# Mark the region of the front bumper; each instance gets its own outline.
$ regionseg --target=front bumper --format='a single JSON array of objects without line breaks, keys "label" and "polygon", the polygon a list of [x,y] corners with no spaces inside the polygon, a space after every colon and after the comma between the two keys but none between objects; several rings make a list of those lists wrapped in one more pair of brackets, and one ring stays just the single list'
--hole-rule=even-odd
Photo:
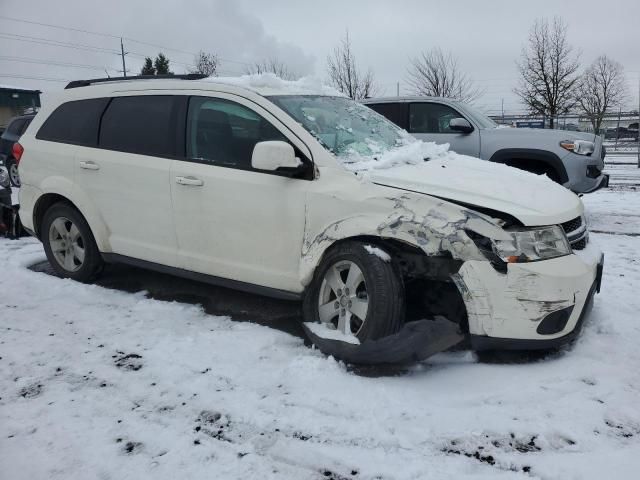
[{"label": "front bumper", "polygon": [[588,190],[583,192],[584,193],[592,193],[602,188],[607,188],[609,185],[609,174],[602,174],[597,180],[597,181],[593,187]]},{"label": "front bumper", "polygon": [[545,261],[509,265],[506,275],[498,272],[487,262],[474,261],[465,263],[454,278],[466,306],[472,347],[477,350],[498,349],[531,349],[552,348],[572,340],[578,335],[583,321],[589,310],[593,297],[600,289],[604,256],[596,246],[591,243],[583,250],[567,256]]}]

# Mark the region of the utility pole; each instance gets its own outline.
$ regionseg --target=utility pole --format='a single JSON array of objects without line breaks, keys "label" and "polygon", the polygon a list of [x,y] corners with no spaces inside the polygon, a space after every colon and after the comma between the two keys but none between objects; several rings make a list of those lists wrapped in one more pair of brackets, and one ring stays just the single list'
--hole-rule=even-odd
[{"label": "utility pole", "polygon": [[125,61],[125,57],[126,53],[124,52],[123,41],[121,37],[120,41],[121,45],[121,52],[122,64],[122,68],[123,76],[125,77],[127,76],[126,72],[127,73]]},{"label": "utility pole", "polygon": [[502,107],[501,105],[502,117],[502,123],[504,126],[504,98],[502,98],[501,101]]},{"label": "utility pole", "polygon": [[397,83],[397,97],[401,96],[400,95],[400,86],[398,81]]},{"label": "utility pole", "polygon": [[[638,118],[639,132],[640,130],[640,73],[638,73]],[[638,140],[638,144],[637,149],[638,147],[637,156],[637,167],[640,168],[640,135],[639,133]]]}]

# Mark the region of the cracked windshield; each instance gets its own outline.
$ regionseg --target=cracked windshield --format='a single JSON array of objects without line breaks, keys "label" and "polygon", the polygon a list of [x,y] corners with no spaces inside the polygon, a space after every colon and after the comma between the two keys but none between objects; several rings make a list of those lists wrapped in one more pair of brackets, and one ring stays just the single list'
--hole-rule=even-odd
[{"label": "cracked windshield", "polygon": [[368,108],[347,98],[320,96],[305,95],[301,96],[272,96],[268,98],[289,114],[317,139],[326,148],[337,156],[345,164],[356,162],[359,157],[373,157],[405,144],[407,140],[403,131],[380,115]]}]

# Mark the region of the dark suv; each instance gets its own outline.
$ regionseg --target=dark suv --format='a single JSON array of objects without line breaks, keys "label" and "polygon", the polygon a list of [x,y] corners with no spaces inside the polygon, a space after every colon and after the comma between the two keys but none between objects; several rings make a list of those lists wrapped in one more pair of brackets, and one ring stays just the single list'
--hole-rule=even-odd
[{"label": "dark suv", "polygon": [[25,131],[36,114],[28,114],[12,118],[4,132],[0,137],[0,165],[4,165],[8,171],[12,186],[19,187],[20,183],[17,164],[13,155],[13,146],[19,139]]}]

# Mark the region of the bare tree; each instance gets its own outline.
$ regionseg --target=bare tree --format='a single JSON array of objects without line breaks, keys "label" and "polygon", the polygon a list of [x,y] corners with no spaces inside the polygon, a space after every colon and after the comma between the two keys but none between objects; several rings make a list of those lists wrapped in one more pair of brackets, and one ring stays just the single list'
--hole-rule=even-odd
[{"label": "bare tree", "polygon": [[604,116],[610,108],[621,104],[626,95],[626,87],[623,66],[619,63],[605,56],[600,56],[590,65],[581,77],[577,90],[577,100],[580,110],[589,118],[595,133],[599,133]]},{"label": "bare tree", "polygon": [[194,63],[194,67],[190,69],[190,73],[199,74],[203,74],[209,76],[217,76],[217,69],[219,64],[219,60],[216,55],[211,53],[207,53],[202,50],[201,49],[195,57]]},{"label": "bare tree", "polygon": [[578,85],[579,54],[574,54],[573,48],[567,42],[567,26],[560,17],[555,17],[551,25],[547,19],[537,19],[529,33],[528,45],[523,48],[521,61],[517,63],[518,68],[521,75],[520,86],[514,90],[531,112],[549,116],[551,128],[554,128],[554,121],[556,116],[566,112],[576,104],[575,92]]},{"label": "bare tree", "polygon": [[457,60],[449,53],[445,54],[441,49],[436,47],[426,52],[422,52],[419,56],[412,59],[411,64],[407,72],[407,81],[416,95],[453,98],[465,102],[471,102],[478,99],[484,92],[476,88],[472,81],[459,69]]},{"label": "bare tree", "polygon": [[247,67],[245,71],[248,74],[272,73],[285,80],[294,80],[300,78],[300,75],[295,73],[286,65],[283,62],[276,58],[269,58],[253,64]]},{"label": "bare tree", "polygon": [[348,31],[345,36],[331,54],[327,58],[327,68],[330,81],[335,88],[355,100],[358,100],[374,96],[377,88],[375,85],[373,72],[369,69],[365,73],[358,69],[355,57],[352,51]]}]

